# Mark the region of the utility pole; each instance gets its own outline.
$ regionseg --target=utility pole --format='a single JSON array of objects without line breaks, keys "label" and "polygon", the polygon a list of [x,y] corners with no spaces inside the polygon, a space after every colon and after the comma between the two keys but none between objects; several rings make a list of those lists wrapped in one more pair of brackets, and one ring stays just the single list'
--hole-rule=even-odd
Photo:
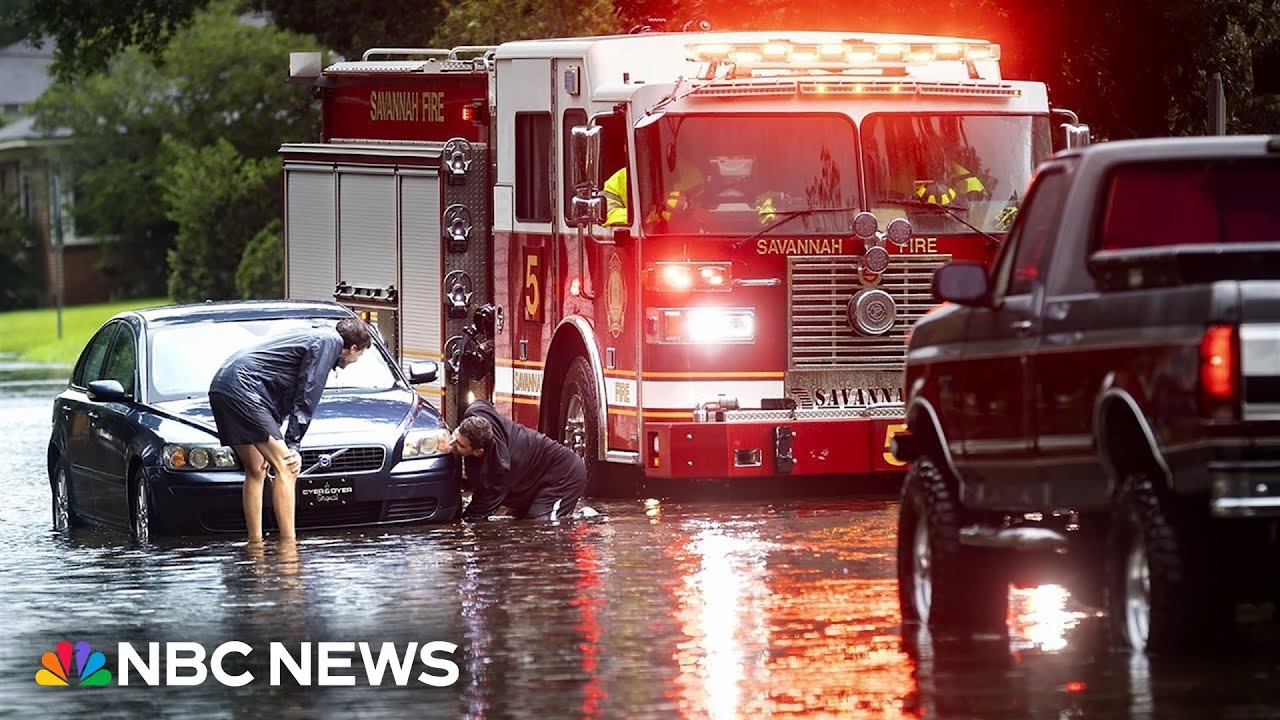
[{"label": "utility pole", "polygon": [[55,285],[55,299],[57,323],[57,337],[60,341],[63,336],[63,321],[62,314],[64,298],[62,207],[60,165],[55,164],[50,167],[51,181],[49,207],[51,223],[51,241],[53,246]]}]

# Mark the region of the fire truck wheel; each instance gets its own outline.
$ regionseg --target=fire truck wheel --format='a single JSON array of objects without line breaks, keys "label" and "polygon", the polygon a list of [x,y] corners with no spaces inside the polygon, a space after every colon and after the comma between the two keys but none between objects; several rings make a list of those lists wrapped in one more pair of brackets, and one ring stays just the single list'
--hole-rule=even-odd
[{"label": "fire truck wheel", "polygon": [[566,378],[560,404],[558,440],[584,459],[588,476],[587,495],[595,494],[600,487],[601,464],[597,457],[596,451],[599,446],[599,435],[598,418],[595,410],[598,406],[596,386],[589,366],[585,358],[577,357],[570,366]]},{"label": "fire truck wheel", "polygon": [[905,481],[900,509],[897,547],[899,601],[904,622],[927,624],[930,628],[969,631],[1004,630],[1008,605],[1008,580],[997,558],[979,549],[961,545],[959,538],[959,507],[953,493],[954,483],[948,483],[945,473],[930,457],[924,456],[914,462]]}]

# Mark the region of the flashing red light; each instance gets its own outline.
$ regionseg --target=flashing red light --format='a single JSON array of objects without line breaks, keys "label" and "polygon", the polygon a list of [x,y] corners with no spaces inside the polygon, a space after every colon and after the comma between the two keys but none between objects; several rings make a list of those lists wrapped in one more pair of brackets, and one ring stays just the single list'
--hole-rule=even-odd
[{"label": "flashing red light", "polygon": [[461,110],[461,119],[465,122],[472,122],[475,118],[475,107],[468,105],[464,105]]},{"label": "flashing red light", "polygon": [[1063,687],[1067,693],[1075,693],[1082,692],[1087,689],[1086,683],[1082,681],[1070,681]]}]

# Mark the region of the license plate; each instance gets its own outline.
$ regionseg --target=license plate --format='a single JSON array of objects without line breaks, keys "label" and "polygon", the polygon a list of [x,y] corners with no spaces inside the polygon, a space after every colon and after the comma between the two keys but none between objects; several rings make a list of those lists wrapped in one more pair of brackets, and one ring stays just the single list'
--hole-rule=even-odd
[{"label": "license plate", "polygon": [[352,501],[354,497],[354,486],[351,480],[343,478],[309,479],[305,478],[299,478],[299,483],[302,508],[315,508],[332,507],[344,505]]}]

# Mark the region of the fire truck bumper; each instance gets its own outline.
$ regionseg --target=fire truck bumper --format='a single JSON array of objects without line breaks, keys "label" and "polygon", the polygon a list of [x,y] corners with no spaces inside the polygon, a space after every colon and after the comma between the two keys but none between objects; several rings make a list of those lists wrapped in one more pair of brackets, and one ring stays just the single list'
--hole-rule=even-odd
[{"label": "fire truck bumper", "polygon": [[804,476],[867,475],[905,471],[907,463],[898,460],[890,451],[890,443],[895,434],[905,431],[904,420],[899,417],[867,417],[759,419],[730,418],[719,422],[644,423],[644,463],[647,475],[660,478],[719,479],[753,478],[786,475]]}]

